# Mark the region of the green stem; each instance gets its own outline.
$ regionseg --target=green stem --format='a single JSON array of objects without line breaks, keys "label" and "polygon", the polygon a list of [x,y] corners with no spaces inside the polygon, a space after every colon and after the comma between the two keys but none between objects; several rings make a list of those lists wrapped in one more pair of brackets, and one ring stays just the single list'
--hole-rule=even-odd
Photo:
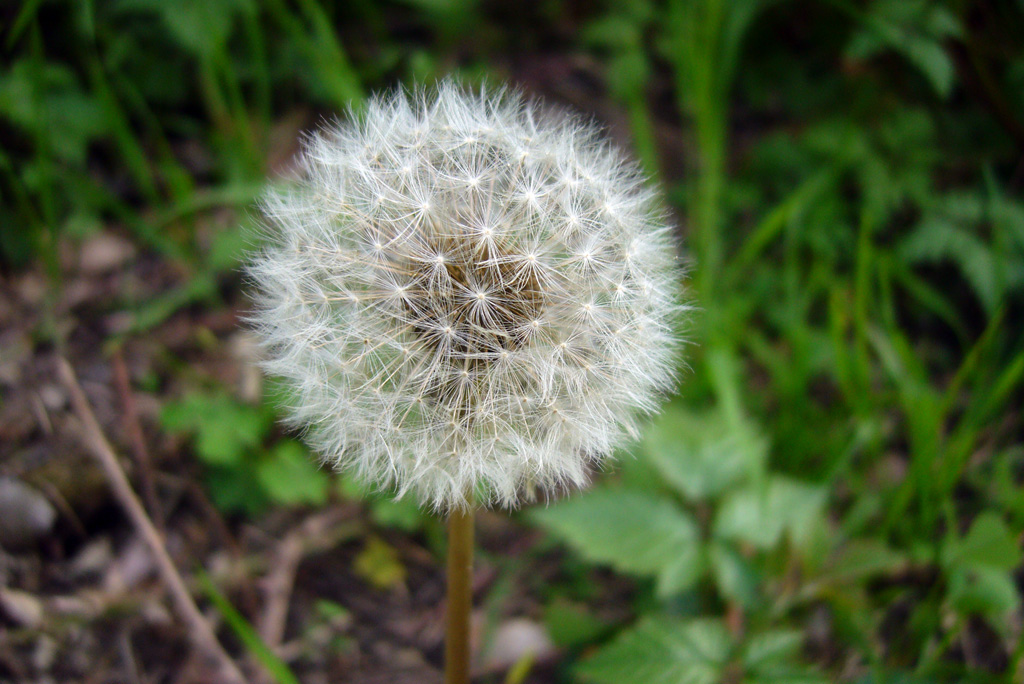
[{"label": "green stem", "polygon": [[447,624],[445,658],[445,684],[470,684],[470,618],[472,603],[472,564],[474,527],[472,508],[454,509],[449,515],[448,559],[447,563],[448,585]]}]

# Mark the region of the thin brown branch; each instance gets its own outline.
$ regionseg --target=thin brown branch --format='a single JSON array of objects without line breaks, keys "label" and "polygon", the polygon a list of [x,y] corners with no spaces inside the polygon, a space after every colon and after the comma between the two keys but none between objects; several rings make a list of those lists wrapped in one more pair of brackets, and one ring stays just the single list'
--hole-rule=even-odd
[{"label": "thin brown branch", "polygon": [[342,508],[335,508],[308,518],[287,534],[275,548],[271,556],[271,569],[262,582],[265,596],[264,609],[258,623],[258,632],[265,643],[275,650],[282,644],[296,573],[303,558],[310,553],[330,548],[352,533],[352,527],[338,525],[350,512]]},{"label": "thin brown branch", "polygon": [[164,531],[163,516],[156,490],[151,461],[139,420],[131,387],[130,376],[122,351],[119,347],[113,352],[112,359],[114,382],[120,397],[126,433],[136,462],[142,494],[150,515],[158,529]]},{"label": "thin brown branch", "polygon": [[69,393],[73,408],[82,424],[86,445],[99,463],[117,500],[124,509],[130,521],[154,555],[161,578],[171,594],[175,608],[187,628],[188,635],[194,646],[219,667],[220,680],[232,684],[245,684],[246,680],[232,659],[223,648],[191,597],[181,576],[175,567],[157,530],[133,490],[111,446],[104,435],[69,363],[63,357],[57,360],[59,376]]}]

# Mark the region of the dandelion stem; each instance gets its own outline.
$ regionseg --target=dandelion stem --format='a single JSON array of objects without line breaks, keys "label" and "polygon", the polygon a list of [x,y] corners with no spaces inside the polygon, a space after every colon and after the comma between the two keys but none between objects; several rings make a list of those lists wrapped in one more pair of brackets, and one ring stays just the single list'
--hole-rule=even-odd
[{"label": "dandelion stem", "polygon": [[472,508],[462,509],[453,509],[449,516],[448,560],[447,564],[448,586],[447,622],[445,660],[445,684],[468,684],[470,680],[470,618],[472,602],[472,564],[474,527]]}]

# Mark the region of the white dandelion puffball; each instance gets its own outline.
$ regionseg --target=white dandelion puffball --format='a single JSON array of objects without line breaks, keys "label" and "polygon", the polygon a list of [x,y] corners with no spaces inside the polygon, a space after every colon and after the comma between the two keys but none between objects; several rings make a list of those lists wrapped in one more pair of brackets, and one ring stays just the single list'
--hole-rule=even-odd
[{"label": "white dandelion puffball", "polygon": [[354,471],[366,483],[416,494],[421,502],[439,509],[464,508],[474,493],[479,503],[512,506],[538,488],[584,485],[593,466],[636,431],[637,415],[653,411],[673,384],[678,340],[672,329],[682,307],[674,235],[641,171],[588,123],[548,110],[505,88],[470,92],[447,80],[430,91],[398,91],[372,99],[360,114],[310,137],[303,152],[301,181],[264,201],[270,243],[249,267],[257,304],[252,319],[266,346],[265,369],[291,389],[289,419],[327,463]]}]

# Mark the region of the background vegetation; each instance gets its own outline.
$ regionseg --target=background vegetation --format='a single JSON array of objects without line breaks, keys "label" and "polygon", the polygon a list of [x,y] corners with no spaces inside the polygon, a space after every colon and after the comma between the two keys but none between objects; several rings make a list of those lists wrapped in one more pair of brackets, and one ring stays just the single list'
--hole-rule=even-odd
[{"label": "background vegetation", "polygon": [[[47,288],[28,321],[30,353],[110,358],[144,343],[162,361],[131,377],[134,390],[159,400],[146,432],[155,442],[178,436],[158,470],[184,461],[233,530],[366,496],[352,566],[379,593],[405,582],[409,562],[402,543],[438,551],[438,525],[411,506],[361,492],[315,467],[301,443],[276,429],[272,385],[263,400],[165,344],[170,326],[189,324],[194,347],[215,359],[235,337],[219,328],[196,333],[217,313],[245,309],[238,268],[254,239],[252,202],[268,181],[287,172],[299,133],[395,82],[413,84],[456,72],[467,81],[506,80],[603,120],[662,184],[685,238],[694,315],[682,388],[640,443],[588,492],[523,512],[505,523],[526,551],[513,557],[483,550],[498,579],[478,601],[491,616],[528,614],[553,642],[555,656],[524,655],[507,671],[484,673],[482,682],[1024,682],[1021,533],[1024,528],[1024,324],[1024,2],[1013,0],[703,0],[508,3],[486,0],[180,0],[29,0],[0,9],[0,281],[11,293],[27,274],[43,274]],[[130,243],[139,287],[84,301],[68,295],[82,275],[75,255],[104,234]],[[290,621],[293,632],[317,622],[344,624],[346,597]],[[4,446],[4,472],[18,470],[18,449],[41,435],[29,432]],[[120,523],[102,517],[85,519],[85,537]],[[329,681],[386,681],[336,670]],[[531,598],[521,605],[505,600],[513,583]],[[331,643],[341,654],[360,648],[356,638]],[[245,610],[224,617],[244,632]],[[171,527],[178,509],[159,493]],[[312,672],[311,662],[293,655],[290,666]]]}]

